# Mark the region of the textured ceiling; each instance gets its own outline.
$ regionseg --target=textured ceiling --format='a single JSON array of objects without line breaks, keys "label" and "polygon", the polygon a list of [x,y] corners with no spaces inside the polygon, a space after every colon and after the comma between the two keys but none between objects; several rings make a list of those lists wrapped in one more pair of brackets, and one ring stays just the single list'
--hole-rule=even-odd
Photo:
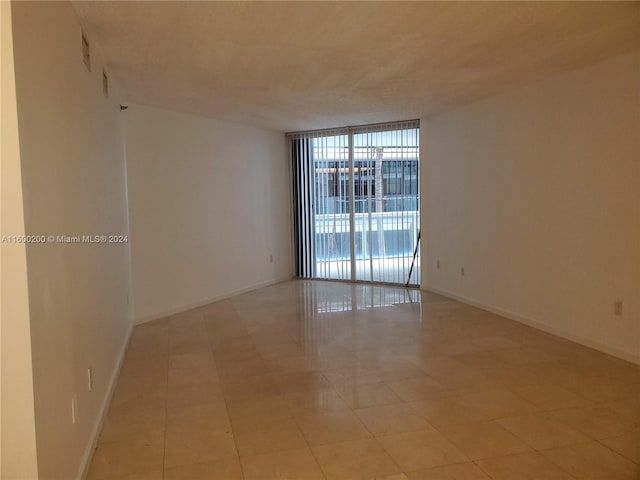
[{"label": "textured ceiling", "polygon": [[288,131],[415,118],[473,101],[559,72],[586,66],[608,57],[640,47],[640,3],[606,2],[193,2],[78,2],[73,2],[91,41],[95,41],[105,56],[111,79],[118,85],[125,101],[168,108],[207,116]]}]

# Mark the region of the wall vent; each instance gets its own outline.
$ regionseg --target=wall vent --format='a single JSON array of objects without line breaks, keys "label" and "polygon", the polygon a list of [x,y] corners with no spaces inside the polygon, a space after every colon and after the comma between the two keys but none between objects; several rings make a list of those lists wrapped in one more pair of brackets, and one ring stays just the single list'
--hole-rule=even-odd
[{"label": "wall vent", "polygon": [[81,32],[82,52],[82,56],[83,62],[90,73],[91,67],[90,48],[89,43],[86,36],[84,32]]},{"label": "wall vent", "polygon": [[103,92],[106,98],[110,97],[109,96],[109,89],[108,78],[106,73],[103,69],[102,76],[102,80]]}]

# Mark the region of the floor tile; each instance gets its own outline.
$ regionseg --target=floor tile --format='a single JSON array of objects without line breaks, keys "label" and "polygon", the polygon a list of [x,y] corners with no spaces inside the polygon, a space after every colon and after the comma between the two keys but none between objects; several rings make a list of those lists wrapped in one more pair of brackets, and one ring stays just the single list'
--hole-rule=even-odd
[{"label": "floor tile", "polygon": [[127,475],[149,475],[162,470],[164,450],[162,441],[157,441],[153,444],[143,443],[136,443],[132,441],[124,441],[116,443],[99,444],[94,453],[88,476],[89,480],[105,479],[109,480]]},{"label": "floor tile", "polygon": [[640,428],[640,410],[638,406],[640,403],[640,396],[636,395],[632,395],[621,398],[614,401],[606,402],[602,404],[621,416],[627,419],[628,423],[635,429]]},{"label": "floor tile", "polygon": [[589,442],[591,439],[578,431],[555,419],[551,415],[545,414],[534,414],[523,416],[513,417],[496,420],[501,426],[515,435],[525,443],[537,450],[547,449],[572,444]]},{"label": "floor tile", "polygon": [[192,384],[213,383],[219,382],[219,378],[216,367],[200,367],[196,368],[168,369],[168,380],[167,382],[170,387]]},{"label": "floor tile", "polygon": [[170,408],[203,403],[219,402],[223,401],[222,390],[220,384],[216,382],[210,382],[206,383],[197,383],[169,386],[167,389],[167,407]]},{"label": "floor tile", "polygon": [[[148,470],[144,471],[141,471],[137,473],[120,475],[116,476],[110,476],[108,480],[163,480],[164,476],[163,468],[156,468]],[[86,480],[97,480],[89,473]]]},{"label": "floor tile", "polygon": [[401,398],[407,402],[414,401],[418,401],[426,399],[439,397],[444,395],[446,391],[438,382],[431,377],[425,376],[426,377],[421,377],[388,382],[387,385]]},{"label": "floor tile", "polygon": [[534,347],[517,347],[519,348],[503,349],[497,350],[493,352],[496,357],[503,362],[514,365],[524,365],[531,366],[548,361],[553,360],[553,357],[550,356],[541,349]]},{"label": "floor tile", "polygon": [[249,398],[234,400],[226,400],[228,414],[232,420],[249,417],[263,416],[267,416],[271,418],[288,418],[291,416],[288,404],[284,400],[281,395],[272,395],[268,396],[263,396],[256,398]]},{"label": "floor tile", "polygon": [[619,436],[600,440],[601,443],[616,452],[637,464],[640,464],[640,430],[635,431]]},{"label": "floor tile", "polygon": [[297,371],[295,372],[288,372],[271,374],[276,388],[280,394],[285,394],[295,392],[301,392],[309,390],[316,390],[324,388],[330,388],[331,385],[320,372]]},{"label": "floor tile", "polygon": [[443,466],[411,472],[407,473],[408,480],[491,480],[479,467],[474,464],[469,462]]},{"label": "floor tile", "polygon": [[527,453],[491,458],[478,461],[477,463],[481,469],[490,475],[491,479],[496,480],[574,480],[574,477],[537,452]]},{"label": "floor tile", "polygon": [[216,356],[216,364],[218,367],[218,375],[222,381],[235,381],[247,377],[261,375],[265,375],[269,373],[268,369],[260,357],[255,353],[248,354],[244,351],[238,352],[235,356],[224,360]]},{"label": "floor tile", "polygon": [[519,343],[505,336],[499,335],[495,335],[491,336],[488,336],[473,338],[472,343],[489,350],[503,349],[520,347]]},{"label": "floor tile", "polygon": [[608,448],[596,442],[586,443],[542,451],[543,455],[569,473],[580,480],[637,480],[640,471],[640,467],[629,460],[614,452]]},{"label": "floor tile", "polygon": [[[521,383],[517,386],[524,387],[538,384],[539,385],[553,385],[561,387],[563,390],[567,391],[566,386],[576,379],[576,373],[572,371],[567,366],[555,361],[550,361],[536,364],[532,372],[537,376],[532,377],[532,381],[528,383]],[[531,369],[526,370],[531,372]]]},{"label": "floor tile", "polygon": [[213,356],[210,352],[206,353],[202,353],[192,353],[174,354],[169,357],[169,369],[176,369],[187,370],[191,369],[196,370],[205,369],[215,369],[215,364]]},{"label": "floor tile", "polygon": [[240,463],[238,458],[234,457],[220,460],[214,462],[210,462],[179,466],[166,469],[164,480],[243,480],[243,475]]},{"label": "floor tile", "polygon": [[621,398],[633,395],[635,386],[619,378],[607,377],[575,377],[573,384],[567,385],[566,389],[584,398],[593,402],[598,403],[610,401],[614,401]]},{"label": "floor tile", "polygon": [[475,371],[470,368],[462,368],[458,370],[453,370],[443,374],[433,375],[433,379],[445,389],[451,391],[470,392],[501,388],[501,384],[492,379],[488,376]]},{"label": "floor tile", "polygon": [[166,412],[163,407],[157,408],[139,408],[135,409],[129,408],[116,407],[110,409],[105,419],[99,439],[99,443],[111,443],[128,440],[143,439],[143,443],[152,443],[155,439],[164,437]]},{"label": "floor tile", "polygon": [[286,450],[290,450],[307,446],[305,439],[293,419],[273,419],[273,422],[258,424],[255,429],[246,428],[241,431],[234,431],[235,440],[240,456],[247,456],[279,451]]},{"label": "floor tile", "polygon": [[462,338],[457,338],[454,335],[450,340],[439,341],[435,349],[438,353],[446,355],[454,355],[477,352],[485,350],[485,348],[473,343],[472,339]]},{"label": "floor tile", "polygon": [[226,404],[223,402],[214,402],[212,403],[206,403],[167,408],[166,418],[168,427],[184,425],[186,426],[205,427],[213,430],[230,429],[230,424],[229,417],[227,413]]},{"label": "floor tile", "polygon": [[386,405],[404,402],[401,398],[383,382],[374,383],[345,385],[336,389],[338,393],[352,409]]},{"label": "floor tile", "polygon": [[410,407],[418,413],[426,418],[428,422],[435,426],[440,426],[453,425],[475,421],[485,420],[487,416],[482,409],[476,408],[473,404],[459,402],[457,398],[451,397],[443,397],[417,402],[409,402]]},{"label": "floor tile", "polygon": [[250,416],[246,416],[235,418],[231,421],[232,428],[235,434],[250,432],[257,430],[265,430],[281,424],[286,424],[290,425],[295,419],[289,414],[286,416],[273,416],[269,414],[260,414],[262,413]]},{"label": "floor tile", "polygon": [[536,406],[506,389],[500,389],[459,395],[456,397],[459,402],[464,405],[475,409],[483,414],[487,418],[500,418],[536,412],[540,410]]},{"label": "floor tile", "polygon": [[392,381],[403,378],[407,379],[412,378],[423,377],[426,373],[412,362],[402,361],[401,359],[395,360],[390,359],[391,355],[387,355],[385,359],[376,365],[371,366],[379,373],[380,377],[383,381]]},{"label": "floor tile", "polygon": [[131,374],[132,370],[121,374],[118,379],[117,387],[121,390],[136,391],[138,392],[150,389],[154,387],[166,388],[168,381],[168,369],[163,366],[148,365],[146,362],[135,362],[137,365],[133,368],[135,372]]},{"label": "floor tile", "polygon": [[223,396],[228,401],[256,399],[262,397],[277,395],[279,394],[273,382],[271,375],[267,374],[261,374],[245,377],[238,377],[234,376],[233,381],[229,382],[225,382],[221,379]]},{"label": "floor tile", "polygon": [[438,466],[468,461],[467,457],[439,432],[432,428],[422,430],[381,436],[376,438],[382,445],[385,450],[401,468],[405,472],[423,469]]},{"label": "floor tile", "polygon": [[395,473],[397,474],[393,474],[381,476],[377,476],[372,479],[373,480],[409,480],[407,476],[403,473]]},{"label": "floor tile", "polygon": [[313,453],[325,474],[327,480],[343,480],[370,479],[393,474],[401,470],[398,466],[375,439],[367,439],[329,444],[312,448]]},{"label": "floor tile", "polygon": [[117,407],[124,409],[143,409],[165,408],[167,400],[167,386],[157,386],[141,388],[136,386],[124,385],[117,383],[110,405],[112,408]]},{"label": "floor tile", "polygon": [[[295,279],[135,327],[89,471],[88,480],[157,480],[212,478],[284,479],[329,477],[401,480],[422,478],[443,480],[564,479],[570,474],[581,480],[637,479],[640,451],[640,367],[493,314],[432,294],[411,291],[421,303],[403,304],[408,290]],[[324,474],[314,454],[321,460]]]},{"label": "floor tile", "polygon": [[371,432],[376,435],[392,433],[397,433],[414,430],[419,430],[430,426],[429,422],[418,412],[405,403],[382,406],[370,407],[354,410],[354,412],[367,428]]},{"label": "floor tile", "polygon": [[119,381],[128,377],[136,377],[139,379],[145,377],[155,377],[157,380],[158,377],[166,376],[169,366],[169,355],[164,353],[159,353],[139,358],[129,358],[129,352],[126,353],[122,368],[121,366]]},{"label": "floor tile", "polygon": [[299,449],[260,455],[245,457],[241,458],[241,462],[245,480],[324,480],[325,477],[316,460],[308,448]]},{"label": "floor tile", "polygon": [[501,426],[497,423],[492,421],[487,421],[483,422],[474,422],[458,425],[447,426],[437,428],[441,433],[462,452],[473,460],[524,452],[531,451],[531,448]]},{"label": "floor tile", "polygon": [[348,404],[331,388],[322,388],[286,394],[282,395],[289,410],[294,417],[299,417],[307,415],[325,413],[344,411],[350,410]]},{"label": "floor tile", "polygon": [[351,369],[350,367],[338,368],[337,369],[334,364],[333,368],[323,370],[323,375],[327,380],[336,390],[340,390],[345,387],[350,387],[354,385],[362,385],[382,382],[383,380],[382,376],[379,372],[369,368],[363,368],[356,370]]},{"label": "floor tile", "polygon": [[211,347],[207,338],[200,337],[172,338],[170,335],[170,342],[169,349],[170,355],[200,353],[205,354],[210,353]]},{"label": "floor tile", "polygon": [[213,430],[205,426],[196,426],[185,424],[168,426],[166,433],[165,448],[165,468],[183,465],[215,461],[226,458],[237,456],[236,446],[230,429],[224,430]]},{"label": "floor tile", "polygon": [[496,364],[488,367],[473,367],[489,378],[494,382],[500,384],[503,388],[514,389],[521,387],[540,384],[548,381],[538,370],[538,365],[535,366],[507,364],[495,359]]},{"label": "floor tile", "polygon": [[609,407],[601,405],[586,407],[580,407],[557,410],[549,413],[553,418],[570,426],[594,439],[601,439],[621,435],[634,429],[634,424],[624,417]]},{"label": "floor tile", "polygon": [[313,446],[371,437],[371,434],[357,417],[351,412],[334,412],[301,417],[296,420],[302,432],[309,444]]},{"label": "floor tile", "polygon": [[301,371],[314,370],[320,367],[315,358],[307,356],[303,353],[300,354],[283,356],[279,355],[275,356],[263,356],[265,366],[270,373],[279,373],[297,371]]},{"label": "floor tile", "polygon": [[546,410],[551,410],[572,407],[579,407],[591,405],[591,402],[565,389],[551,385],[535,385],[516,388],[513,389],[514,393],[535,405],[541,409]]},{"label": "floor tile", "polygon": [[419,357],[414,359],[414,363],[427,374],[431,376],[445,374],[451,371],[457,370],[460,368],[464,368],[464,364],[456,360],[451,356],[444,355],[442,356]]}]

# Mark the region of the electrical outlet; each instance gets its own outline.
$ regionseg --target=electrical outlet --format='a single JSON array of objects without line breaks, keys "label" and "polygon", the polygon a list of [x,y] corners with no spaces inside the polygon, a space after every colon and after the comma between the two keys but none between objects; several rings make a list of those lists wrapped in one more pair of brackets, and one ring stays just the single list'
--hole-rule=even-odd
[{"label": "electrical outlet", "polygon": [[270,263],[273,263],[273,255],[271,254],[270,253],[269,258]]},{"label": "electrical outlet", "polygon": [[92,391],[93,389],[93,374],[92,367],[89,367],[87,370],[87,383],[88,391]]},{"label": "electrical outlet", "polygon": [[436,267],[437,265],[437,269],[440,269],[440,261],[438,258],[437,262]]},{"label": "electrical outlet", "polygon": [[463,276],[465,275],[465,271],[464,267],[461,267],[460,273],[462,277]]},{"label": "electrical outlet", "polygon": [[71,408],[72,424],[76,424],[78,419],[78,410],[77,397],[75,394],[72,398],[71,403]]},{"label": "electrical outlet", "polygon": [[623,314],[623,302],[621,301],[615,301],[614,304],[614,314],[617,316],[622,316]]},{"label": "electrical outlet", "polygon": [[129,305],[130,303],[130,296],[128,292],[126,294],[126,304]]}]

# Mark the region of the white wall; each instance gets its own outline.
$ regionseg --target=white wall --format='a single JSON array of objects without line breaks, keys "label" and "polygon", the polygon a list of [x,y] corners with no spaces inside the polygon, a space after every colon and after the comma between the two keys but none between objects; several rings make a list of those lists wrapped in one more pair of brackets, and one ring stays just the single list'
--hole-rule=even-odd
[{"label": "white wall", "polygon": [[[424,287],[466,300],[625,358],[640,362],[640,53],[617,57],[586,69],[568,73],[443,114],[421,120],[423,214],[423,260],[426,273]],[[624,301],[623,317],[612,314],[615,300]],[[460,267],[465,267],[465,276],[460,275]]]},{"label": "white wall", "polygon": [[[1,242],[0,293],[0,445],[0,479],[34,479],[38,477],[36,447],[35,416],[33,394],[33,382],[28,297],[26,254],[24,244]],[[24,224],[15,85],[11,13],[11,3],[0,2],[1,67],[0,84],[1,89],[0,186],[0,234],[3,238],[15,235],[25,235]]]},{"label": "white wall", "polygon": [[[92,45],[92,71],[88,73],[81,59],[80,25],[70,2],[14,2],[12,7],[19,132],[26,234],[35,235],[103,235],[128,233],[123,121],[117,100],[105,98],[102,91],[102,64],[97,49]],[[128,246],[124,244],[48,244],[29,244],[26,249],[32,348],[36,430],[39,476],[44,479],[72,479],[78,477],[89,452],[105,401],[132,323],[126,300],[129,278]],[[71,400],[75,394],[78,401],[78,422],[73,426],[71,419]],[[88,392],[87,369],[91,366],[94,372],[94,389]]]},{"label": "white wall", "polygon": [[127,111],[127,160],[133,291],[135,319],[144,321],[205,303],[254,287],[289,278],[291,273],[289,195],[289,179],[285,138],[281,133],[152,108],[132,105]]}]

